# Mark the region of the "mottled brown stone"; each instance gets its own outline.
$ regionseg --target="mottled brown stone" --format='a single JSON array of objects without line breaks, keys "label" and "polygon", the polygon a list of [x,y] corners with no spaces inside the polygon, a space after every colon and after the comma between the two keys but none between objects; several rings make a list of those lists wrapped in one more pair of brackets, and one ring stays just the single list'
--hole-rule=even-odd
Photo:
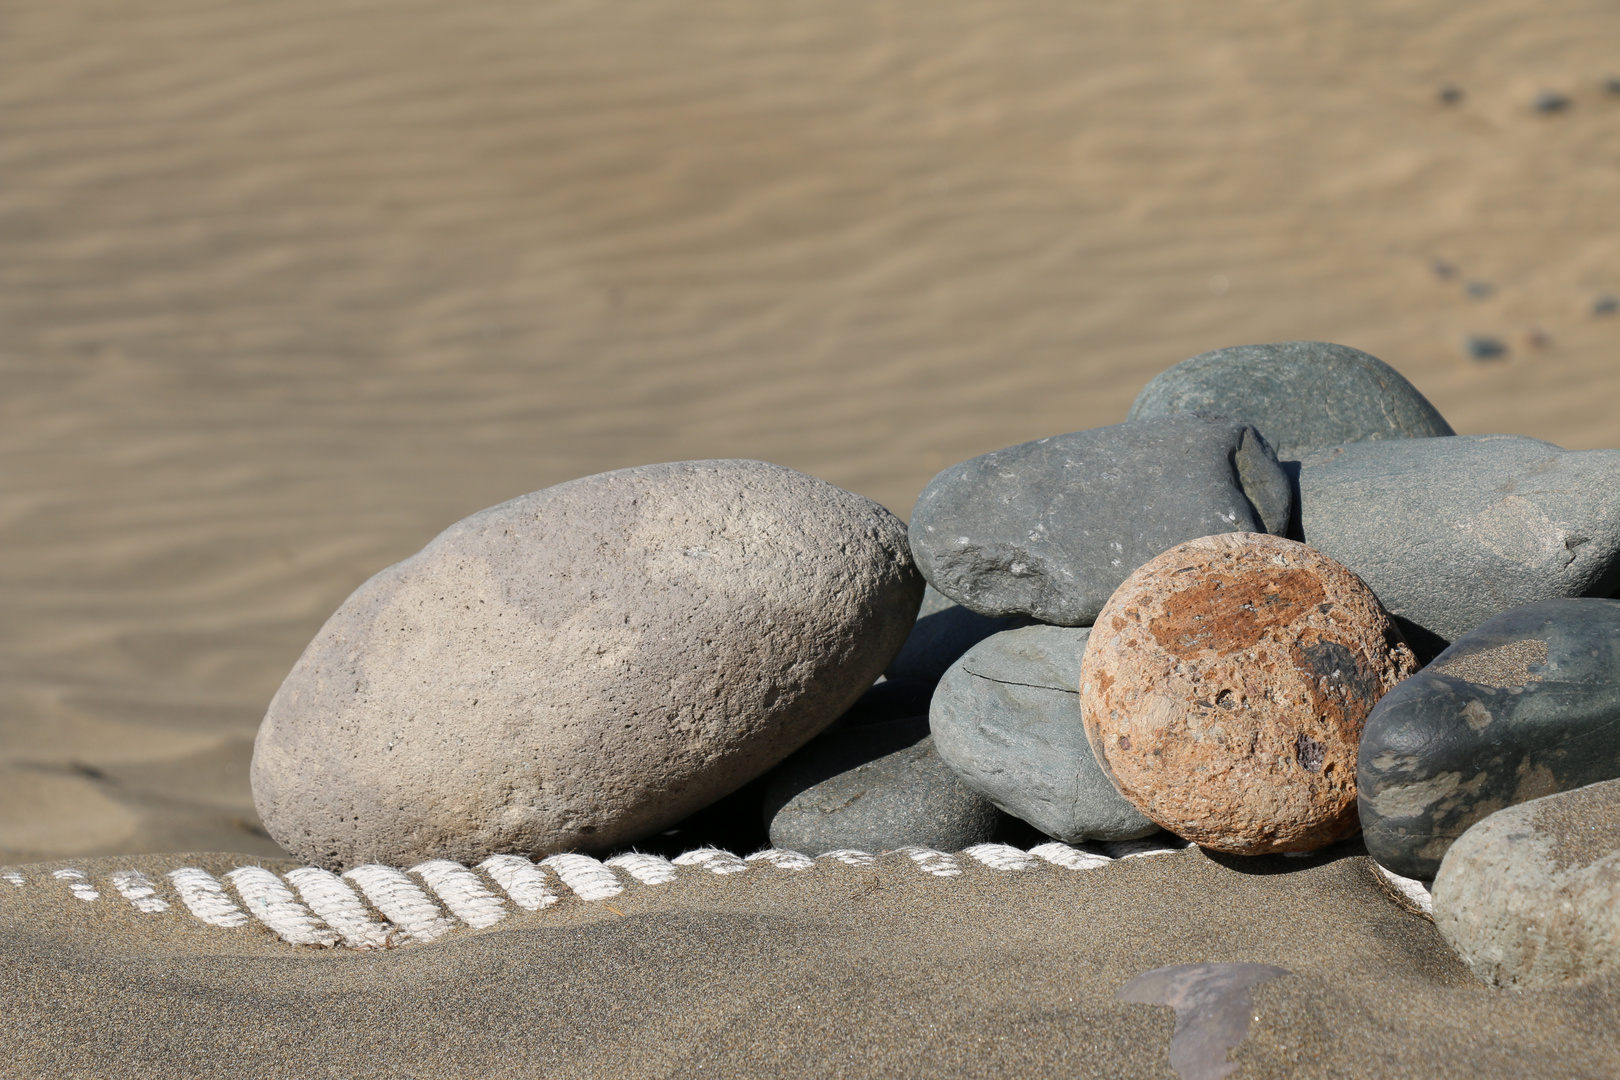
[{"label": "mottled brown stone", "polygon": [[1135,571],[1102,608],[1081,665],[1081,713],[1098,760],[1127,799],[1158,824],[1211,849],[1242,854],[1313,850],[1357,829],[1356,754],[1365,716],[1384,693],[1418,668],[1415,659],[1376,597],[1351,571],[1308,546],[1267,534],[1229,533],[1189,541],[1162,554]]}]

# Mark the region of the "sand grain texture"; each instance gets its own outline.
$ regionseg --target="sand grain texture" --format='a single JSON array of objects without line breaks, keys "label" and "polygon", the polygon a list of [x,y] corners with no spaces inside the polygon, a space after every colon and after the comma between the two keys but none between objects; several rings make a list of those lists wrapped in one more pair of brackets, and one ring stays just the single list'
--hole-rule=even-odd
[{"label": "sand grain texture", "polygon": [[[1326,339],[1368,350],[1404,372],[1461,432],[1520,431],[1579,449],[1618,443],[1616,320],[1591,315],[1594,297],[1620,291],[1620,237],[1610,228],[1620,176],[1620,99],[1607,94],[1620,11],[1587,0],[1232,4],[834,3],[792,8],[722,0],[243,3],[158,0],[137,5],[19,0],[0,12],[0,612],[0,858],[214,848],[272,853],[249,803],[245,767],[256,722],[300,651],[353,587],[473,511],[573,477],[648,462],[735,456],[777,461],[875,498],[903,516],[930,476],[950,463],[1035,437],[1117,422],[1152,374],[1204,350],[1251,341]],[[1500,337],[1507,359],[1479,365],[1461,351],[1468,334]],[[1543,88],[1569,94],[1570,109],[1542,116],[1531,105]],[[1465,90],[1451,107],[1435,97],[1446,82]]]}]

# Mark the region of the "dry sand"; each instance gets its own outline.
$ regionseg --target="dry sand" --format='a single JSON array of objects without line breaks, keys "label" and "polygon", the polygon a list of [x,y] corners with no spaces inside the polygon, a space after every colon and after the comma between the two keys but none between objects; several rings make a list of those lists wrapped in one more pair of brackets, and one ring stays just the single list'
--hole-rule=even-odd
[{"label": "dry sand", "polygon": [[[0,882],[0,1075],[25,1077],[244,1077],[599,1078],[776,1077],[1169,1078],[1170,1009],[1115,1000],[1116,989],[1142,971],[1173,964],[1238,961],[1274,964],[1292,973],[1257,987],[1247,1035],[1231,1054],[1241,1080],[1308,1077],[1611,1080],[1620,1065],[1614,979],[1575,989],[1499,993],[1475,982],[1428,922],[1393,905],[1374,881],[1370,863],[1353,843],[1307,861],[1265,857],[1218,862],[1196,850],[1121,861],[1096,870],[991,870],[968,861],[960,878],[931,878],[897,854],[861,870],[823,859],[813,872],[756,870],[721,877],[690,867],[674,884],[630,887],[607,902],[571,899],[537,914],[515,914],[485,931],[456,930],[434,942],[360,953],[285,946],[256,923],[229,930],[203,926],[179,910],[140,915],[105,888],[108,870],[138,866],[160,883],[174,856],[75,862],[109,895],[84,904],[37,866],[22,889]],[[241,859],[195,855],[190,861],[221,874]]]},{"label": "dry sand", "polygon": [[[122,5],[16,0],[0,17],[0,861],[191,849],[275,853],[255,819],[245,778],[251,738],[269,696],[320,623],[358,583],[474,509],[578,475],[649,461],[752,456],[802,469],[881,500],[902,514],[938,468],[996,446],[1119,420],[1143,382],[1170,363],[1219,345],[1294,338],[1332,339],[1372,351],[1403,370],[1462,432],[1518,431],[1577,448],[1620,445],[1618,318],[1592,314],[1595,297],[1620,290],[1620,98],[1604,82],[1619,72],[1620,8],[1588,0],[1117,2],[1067,6],[1024,0],[771,5],[720,0],[208,3],[164,0]],[[1501,338],[1507,358],[1480,364],[1461,347],[1471,333]],[[1532,107],[1543,89],[1568,94],[1569,108],[1547,115]]]}]

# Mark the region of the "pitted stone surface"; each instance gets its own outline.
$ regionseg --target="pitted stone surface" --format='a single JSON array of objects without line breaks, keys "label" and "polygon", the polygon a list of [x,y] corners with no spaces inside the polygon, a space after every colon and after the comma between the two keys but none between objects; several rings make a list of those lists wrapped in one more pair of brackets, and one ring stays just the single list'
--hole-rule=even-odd
[{"label": "pitted stone surface", "polygon": [[1620,779],[1542,797],[1491,814],[1467,830],[1447,851],[1434,882],[1433,897],[1435,926],[1480,979],[1497,986],[1532,988],[1573,984],[1620,972]]},{"label": "pitted stone surface", "polygon": [[1383,865],[1409,878],[1432,880],[1451,845],[1477,821],[1511,804],[1620,777],[1620,600],[1579,597],[1525,605],[1497,615],[1460,639],[1427,667],[1392,690],[1369,715],[1359,754],[1361,817],[1368,851]]},{"label": "pitted stone surface", "polygon": [[1060,435],[996,451],[946,469],[930,482],[914,508],[908,535],[920,570],[937,591],[974,611],[997,617],[1027,615],[1047,624],[1089,626],[1108,597],[1135,568],[1179,542],[1218,532],[1286,532],[1293,503],[1291,484],[1270,448],[1251,425],[1189,413]]},{"label": "pitted stone surface", "polygon": [[1382,360],[1350,347],[1323,342],[1297,341],[1226,347],[1191,358],[1158,375],[1143,390],[1129,411],[1130,420],[1197,411],[1250,423],[1257,427],[1281,460],[1293,460],[1313,449],[1352,442],[1451,435],[1455,432],[1432,405],[1409,381]]},{"label": "pitted stone surface", "polygon": [[1304,456],[1299,465],[1300,517],[1303,541],[1344,564],[1364,580],[1399,623],[1414,649],[1426,660],[1495,614],[1520,605],[1548,599],[1614,594],[1620,579],[1620,450],[1565,451],[1550,443],[1526,437],[1493,435],[1366,442],[1327,449]]},{"label": "pitted stone surface", "polygon": [[923,591],[899,520],[874,502],[780,466],[748,461],[699,461],[639,467],[579,479],[503,503],[452,526],[419,553],[366,581],[322,628],[272,701],[256,741],[252,777],[256,806],[275,841],[299,857],[332,869],[370,862],[407,865],[436,857],[471,863],[497,851],[535,855],[622,845],[671,825],[775,765],[843,713],[886,667],[907,636]]},{"label": "pitted stone surface", "polygon": [[1158,831],[1159,827],[1120,794],[1098,764],[1082,722],[1079,698],[1081,660],[1091,629],[1035,625],[992,635],[967,652],[946,674],[934,692],[929,718],[938,753],[964,781],[1007,813],[1064,842],[1135,839]]},{"label": "pitted stone surface", "polygon": [[1366,715],[1382,695],[1417,667],[1411,653],[1371,592],[1348,570],[1303,544],[1264,534],[1220,534],[1184,543],[1144,565],[1110,598],[1090,636],[1082,663],[1080,706],[1093,750],[1122,793],[1156,823],[1207,848],[1240,854],[1313,850],[1356,828],[1356,750]]}]

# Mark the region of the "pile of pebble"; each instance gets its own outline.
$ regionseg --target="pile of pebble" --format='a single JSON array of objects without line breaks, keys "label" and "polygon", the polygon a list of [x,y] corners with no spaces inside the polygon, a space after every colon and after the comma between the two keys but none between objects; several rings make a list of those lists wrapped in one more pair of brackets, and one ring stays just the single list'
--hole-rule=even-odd
[{"label": "pile of pebble", "polygon": [[288,852],[328,869],[654,846],[662,835],[700,842],[693,820],[798,851],[964,849],[1022,833],[1074,843],[1132,840],[1165,830],[1213,850],[1246,855],[1311,851],[1357,833],[1388,871],[1432,884],[1435,921],[1474,971],[1495,984],[1542,985],[1620,969],[1620,600],[1620,450],[1572,451],[1517,435],[1459,436],[1409,382],[1379,359],[1337,344],[1294,342],[1216,350],[1172,367],[1146,386],[1123,423],[1003,448],[945,470],[920,495],[909,527],[874,502],[781,466],[731,459],[642,466],[575,480],[479,512],[364,584],[322,628],[272,701],[255,746],[252,787],[265,826]]}]

